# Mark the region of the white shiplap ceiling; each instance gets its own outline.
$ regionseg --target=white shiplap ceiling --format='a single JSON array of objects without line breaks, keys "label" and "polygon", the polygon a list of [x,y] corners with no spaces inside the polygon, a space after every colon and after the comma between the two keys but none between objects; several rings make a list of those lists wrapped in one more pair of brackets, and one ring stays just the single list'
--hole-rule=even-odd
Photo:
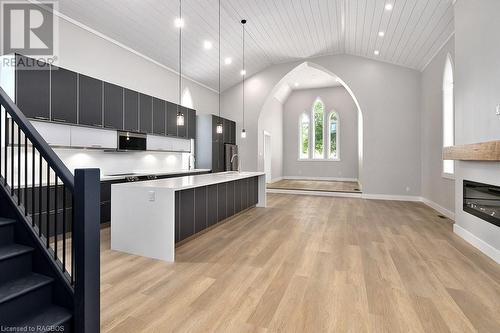
[{"label": "white shiplap ceiling", "polygon": [[[222,65],[222,91],[241,81],[240,71],[242,67],[242,33],[240,19],[247,18],[246,61],[247,75],[251,75],[273,64],[330,54],[349,54],[367,57],[419,70],[423,69],[436,52],[453,33],[453,0],[222,0],[222,36],[221,43],[222,63],[227,56],[232,58],[232,65]],[[174,70],[178,68],[177,31],[173,24],[174,18],[178,16],[178,0],[59,0],[59,9],[61,13]],[[214,89],[218,90],[218,0],[183,0],[183,15],[185,22],[183,33],[183,74]],[[202,45],[206,39],[214,44],[212,50],[205,50]],[[389,11],[384,8],[387,3],[393,4],[393,9]],[[375,49],[381,51],[377,57],[374,53]],[[384,37],[379,36],[380,31],[384,32]]]}]

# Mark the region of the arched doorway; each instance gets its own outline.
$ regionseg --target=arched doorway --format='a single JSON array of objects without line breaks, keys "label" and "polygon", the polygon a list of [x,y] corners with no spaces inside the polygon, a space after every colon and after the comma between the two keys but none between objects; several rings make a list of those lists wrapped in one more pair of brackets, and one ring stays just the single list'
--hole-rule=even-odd
[{"label": "arched doorway", "polygon": [[[359,102],[351,89],[340,77],[321,66],[310,62],[304,62],[295,67],[282,77],[282,79],[275,85],[266,98],[258,117],[258,125],[259,137],[258,148],[258,169],[264,172],[264,144],[262,132],[267,129],[265,124],[271,123],[268,118],[272,112],[277,112],[276,101],[283,103],[294,90],[294,81],[299,73],[307,69],[317,74],[322,72],[321,78],[326,80],[327,77],[333,78],[338,85],[344,88],[352,99],[355,105],[357,114],[357,173],[359,182],[361,187],[362,181],[363,155],[363,117]],[[326,128],[324,133],[327,133]]]}]

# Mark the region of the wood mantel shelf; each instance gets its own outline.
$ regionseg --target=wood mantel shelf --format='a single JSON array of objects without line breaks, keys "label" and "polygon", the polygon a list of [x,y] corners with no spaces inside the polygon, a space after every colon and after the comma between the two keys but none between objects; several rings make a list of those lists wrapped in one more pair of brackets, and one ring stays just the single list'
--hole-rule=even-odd
[{"label": "wood mantel shelf", "polygon": [[443,148],[443,160],[452,160],[475,161],[500,161],[500,140],[498,141],[493,141],[473,144],[461,145]]}]

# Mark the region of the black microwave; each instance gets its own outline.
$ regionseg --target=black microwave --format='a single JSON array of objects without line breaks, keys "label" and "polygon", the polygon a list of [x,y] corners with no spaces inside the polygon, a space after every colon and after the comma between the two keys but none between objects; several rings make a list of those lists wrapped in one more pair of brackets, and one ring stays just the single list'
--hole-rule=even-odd
[{"label": "black microwave", "polygon": [[147,137],[145,134],[137,133],[132,132],[118,131],[118,151],[143,151],[147,149]]}]

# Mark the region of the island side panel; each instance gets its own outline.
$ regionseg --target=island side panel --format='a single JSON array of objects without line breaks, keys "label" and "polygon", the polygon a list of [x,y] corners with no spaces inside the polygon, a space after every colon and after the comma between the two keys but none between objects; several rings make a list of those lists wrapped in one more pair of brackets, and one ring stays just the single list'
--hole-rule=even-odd
[{"label": "island side panel", "polygon": [[173,262],[175,258],[175,202],[174,191],[170,189],[164,189],[150,188],[118,184],[112,185],[111,206],[111,249],[136,255],[162,260],[168,262]]}]

